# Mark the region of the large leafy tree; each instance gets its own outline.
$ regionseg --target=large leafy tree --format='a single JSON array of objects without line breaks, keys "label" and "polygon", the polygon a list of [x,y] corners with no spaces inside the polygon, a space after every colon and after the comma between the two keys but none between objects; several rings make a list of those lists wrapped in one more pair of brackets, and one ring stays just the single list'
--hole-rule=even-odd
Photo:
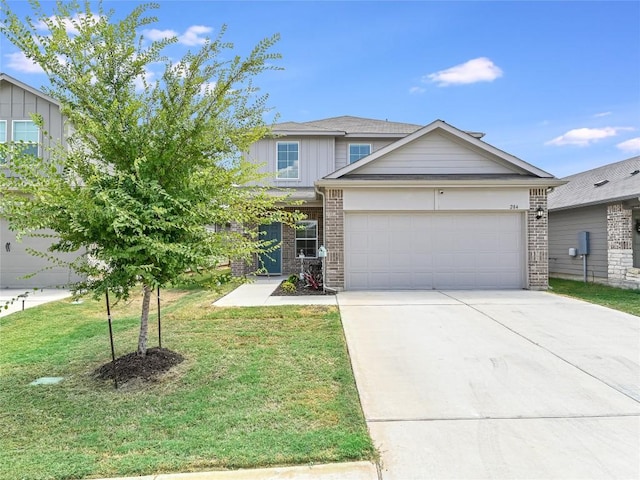
[{"label": "large leafy tree", "polygon": [[[89,2],[57,2],[56,11],[45,13],[37,1],[30,1],[34,17],[20,18],[10,9],[6,0],[1,0],[4,16],[0,31],[48,74],[50,86],[44,91],[59,101],[70,132],[65,146],[53,147],[49,160],[22,155],[20,145],[13,145],[9,166],[14,175],[0,176],[2,212],[16,231],[31,232],[44,228],[54,229],[58,237],[49,254],[55,260],[55,252],[87,251],[72,267],[87,279],[82,285],[99,295],[109,289],[122,299],[141,285],[143,294],[138,354],[146,355],[149,306],[152,289],[165,285],[188,268],[208,266],[221,257],[245,258],[274,247],[249,231],[249,235],[226,230],[214,232],[211,227],[235,222],[251,226],[277,221],[293,224],[298,216],[275,207],[278,199],[257,186],[262,178],[255,166],[243,160],[240,153],[270,132],[263,119],[266,108],[266,96],[259,95],[251,80],[272,66],[279,55],[271,52],[277,36],[263,40],[245,57],[230,54],[234,45],[223,41],[224,27],[219,36],[177,61],[163,57],[163,50],[178,39],[146,40],[139,32],[157,20],[147,12],[159,6],[152,4],[139,5],[119,21],[113,11],[105,11],[101,4],[93,11]],[[162,76],[151,77],[149,68],[162,65]]]}]

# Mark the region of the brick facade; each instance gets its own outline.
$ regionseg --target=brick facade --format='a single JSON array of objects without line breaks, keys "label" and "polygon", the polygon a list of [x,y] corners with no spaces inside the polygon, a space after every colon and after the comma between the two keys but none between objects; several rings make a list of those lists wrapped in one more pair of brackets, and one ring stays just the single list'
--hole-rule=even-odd
[{"label": "brick facade", "polygon": [[[283,225],[282,232],[282,244],[281,248],[282,254],[282,275],[288,275],[300,272],[300,260],[296,251],[295,244],[295,229],[289,226]],[[294,209],[286,209],[289,210],[296,210],[304,214],[307,220],[313,220],[317,221],[318,248],[322,245],[323,239],[323,226],[322,207],[299,207]],[[311,262],[319,262],[320,260],[316,258],[309,258],[304,260],[305,266]]]},{"label": "brick facade", "polygon": [[344,223],[343,200],[343,191],[340,189],[327,189],[325,193],[325,216],[326,236],[325,234],[326,247],[328,252],[325,283],[327,287],[339,290],[344,289]]},{"label": "brick facade", "polygon": [[640,288],[640,280],[638,277],[638,269],[633,269],[633,233],[632,210],[624,208],[623,204],[614,204],[607,207],[607,231],[608,253],[608,283],[615,286],[636,288]]},{"label": "brick facade", "polygon": [[[528,288],[534,290],[544,290],[548,288],[548,224],[547,193],[545,188],[538,188],[534,189],[530,189],[529,195],[530,199],[527,215],[527,236],[528,258]],[[540,207],[543,211],[542,218],[537,218],[537,212]]]}]

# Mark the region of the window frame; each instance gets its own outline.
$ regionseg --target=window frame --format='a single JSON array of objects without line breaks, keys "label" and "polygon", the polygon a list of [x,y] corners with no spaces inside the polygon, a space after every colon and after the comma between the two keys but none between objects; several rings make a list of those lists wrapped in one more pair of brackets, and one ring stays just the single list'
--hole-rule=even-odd
[{"label": "window frame", "polygon": [[[305,258],[317,258],[318,244],[318,220],[302,220],[297,222],[296,221],[295,236],[294,234],[295,253],[295,257],[298,258],[300,250],[304,250],[304,248],[298,248],[298,240],[307,241],[313,240],[315,242],[314,255],[312,256],[307,256],[305,253]],[[315,237],[298,237],[298,233],[303,230],[297,227],[303,224],[313,224],[315,227]],[[306,232],[307,228],[306,226],[304,230]]]},{"label": "window frame", "polygon": [[41,138],[40,140],[41,131],[40,127],[32,120],[28,120],[13,120],[12,123],[11,138],[14,143],[19,142],[15,138],[16,124],[21,123],[29,123],[33,125],[36,129],[37,133],[37,141],[22,141],[26,144],[31,145],[36,145],[36,157],[41,158]]},{"label": "window frame", "polygon": [[[0,138],[0,144],[3,143],[7,143],[8,133],[7,128],[8,124],[7,120],[0,120],[0,125],[4,125],[4,137],[3,139],[1,135]],[[0,156],[0,165],[7,163],[7,158],[4,158]]]},{"label": "window frame", "polygon": [[[348,146],[348,164],[352,164],[369,155],[372,153],[372,144],[368,143],[349,143]],[[352,161],[351,158],[352,154],[351,152],[351,148],[356,146],[360,147],[365,146],[367,146],[369,150],[369,153],[360,157],[357,159]]]},{"label": "window frame", "polygon": [[[276,141],[276,160],[275,158],[276,165],[276,179],[279,180],[285,180],[283,181],[291,180],[295,181],[300,179],[300,141],[286,141]],[[281,177],[280,174],[281,170],[279,167],[279,144],[295,144],[297,147],[297,167],[296,171],[297,175],[296,177]],[[288,165],[283,171],[290,167]]]}]

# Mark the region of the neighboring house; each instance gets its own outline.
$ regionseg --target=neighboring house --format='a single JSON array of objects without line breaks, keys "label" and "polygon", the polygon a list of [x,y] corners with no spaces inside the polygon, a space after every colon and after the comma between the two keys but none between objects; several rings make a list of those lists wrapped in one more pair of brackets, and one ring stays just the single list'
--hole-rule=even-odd
[{"label": "neighboring house", "polygon": [[[35,155],[49,155],[45,147],[55,142],[64,144],[64,123],[57,101],[41,92],[5,74],[0,73],[0,143],[11,141],[24,141],[26,150]],[[76,278],[68,268],[52,265],[45,259],[30,254],[26,249],[31,248],[38,251],[46,251],[51,243],[50,239],[30,237],[24,237],[18,242],[15,233],[9,230],[8,222],[0,216],[0,288],[51,287],[65,285]],[[42,116],[48,135],[44,135],[30,117],[34,112]],[[11,159],[0,158],[0,175],[12,174],[7,167]],[[31,278],[20,278],[36,272],[40,272]],[[71,259],[72,255],[58,255],[63,259]]]},{"label": "neighboring house", "polygon": [[336,290],[381,289],[434,289],[515,288],[546,289],[548,284],[547,217],[547,189],[564,183],[549,174],[481,140],[483,134],[462,131],[440,120],[424,126],[346,116],[302,123],[281,123],[274,127],[275,138],[261,140],[253,145],[247,155],[251,161],[264,164],[263,170],[274,174],[272,186],[293,192],[291,198],[304,201],[304,205],[296,208],[307,215],[299,230],[272,224],[262,228],[265,237],[281,240],[281,249],[249,265],[232,261],[232,269],[235,275],[247,274],[262,265],[269,274],[290,274],[300,271],[300,251],[313,262],[321,245],[327,248],[325,286]]},{"label": "neighboring house", "polygon": [[[549,269],[552,276],[583,279],[586,275],[587,280],[621,286],[640,288],[640,155],[632,158],[573,175],[565,178],[566,184],[555,188],[549,195]],[[578,236],[579,232],[589,232],[589,253],[585,258],[580,254],[569,256],[569,248],[578,248]]]}]

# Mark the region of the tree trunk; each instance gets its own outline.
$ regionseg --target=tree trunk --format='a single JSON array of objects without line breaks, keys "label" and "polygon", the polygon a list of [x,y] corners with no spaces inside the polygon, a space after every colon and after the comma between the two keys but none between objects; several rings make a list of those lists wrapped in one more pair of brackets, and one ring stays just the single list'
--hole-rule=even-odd
[{"label": "tree trunk", "polygon": [[150,302],[151,294],[151,290],[149,286],[145,285],[143,287],[143,298],[140,328],[138,346],[137,354],[142,357],[146,356],[148,339],[148,321]]}]

